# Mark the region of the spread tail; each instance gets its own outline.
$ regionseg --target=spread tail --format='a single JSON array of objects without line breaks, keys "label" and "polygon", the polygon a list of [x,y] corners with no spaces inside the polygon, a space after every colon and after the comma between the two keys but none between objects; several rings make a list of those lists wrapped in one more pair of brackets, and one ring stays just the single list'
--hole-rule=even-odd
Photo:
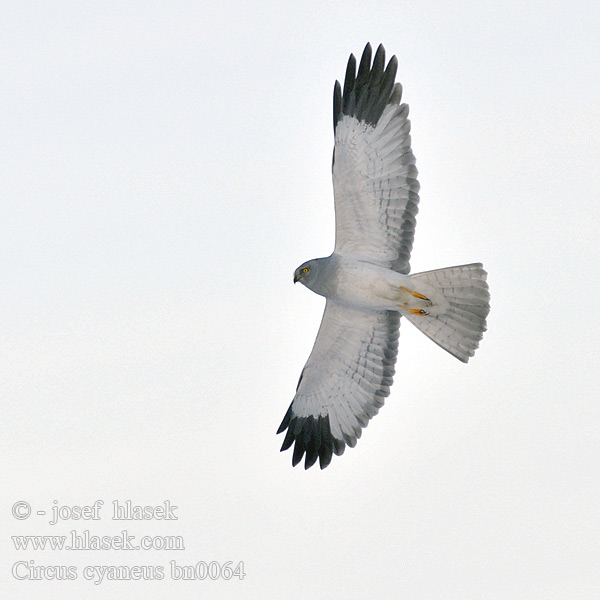
[{"label": "spread tail", "polygon": [[467,362],[474,354],[486,328],[486,318],[490,310],[489,301],[490,297],[486,280],[487,274],[481,263],[475,263],[419,273],[410,276],[414,281],[414,289],[430,299],[432,304],[431,308],[419,314],[414,311],[401,313],[413,324],[438,345],[463,362]]}]

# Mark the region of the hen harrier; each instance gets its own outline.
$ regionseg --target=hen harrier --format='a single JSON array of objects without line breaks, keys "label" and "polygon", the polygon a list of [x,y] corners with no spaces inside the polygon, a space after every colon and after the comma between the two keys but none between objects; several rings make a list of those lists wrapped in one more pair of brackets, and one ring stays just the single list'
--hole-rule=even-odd
[{"label": "hen harrier", "polygon": [[356,74],[356,58],[350,54],[343,89],[335,82],[333,115],[335,139],[333,169],[336,224],[335,248],[331,256],[307,261],[295,270],[294,279],[326,299],[326,307],[314,346],[300,377],[295,396],[277,432],[287,431],[281,450],[294,446],[292,464],[297,465],[305,455],[305,469],[309,468],[319,459],[321,470],[329,465],[333,454],[342,455],[346,445],[354,447],[369,419],[376,414],[390,392],[397,355],[400,316],[404,316],[434,342],[465,363],[473,355],[486,328],[486,318],[489,312],[489,296],[485,269],[477,263],[408,275],[417,212],[419,186],[409,132],[408,105],[400,104],[402,88],[395,80],[398,62],[394,55],[385,67],[385,50],[380,44],[371,65],[372,47],[367,43]]}]

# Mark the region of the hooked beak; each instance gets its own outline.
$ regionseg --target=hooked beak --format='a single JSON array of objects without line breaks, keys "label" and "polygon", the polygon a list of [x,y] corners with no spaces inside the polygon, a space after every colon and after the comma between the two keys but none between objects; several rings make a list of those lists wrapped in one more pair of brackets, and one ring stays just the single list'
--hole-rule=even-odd
[{"label": "hooked beak", "polygon": [[296,273],[295,271],[293,281],[295,285],[300,279],[300,278],[297,272]]}]

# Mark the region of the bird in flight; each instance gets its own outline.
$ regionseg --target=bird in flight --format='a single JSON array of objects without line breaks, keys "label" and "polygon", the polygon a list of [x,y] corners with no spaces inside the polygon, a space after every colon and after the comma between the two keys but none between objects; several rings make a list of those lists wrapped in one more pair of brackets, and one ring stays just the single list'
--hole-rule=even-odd
[{"label": "bird in flight", "polygon": [[390,393],[397,357],[400,317],[404,316],[434,342],[464,363],[473,356],[485,330],[490,298],[484,270],[480,262],[408,275],[419,201],[416,162],[412,152],[407,104],[401,103],[402,87],[395,80],[398,62],[394,55],[385,65],[385,49],[379,45],[372,62],[372,47],[367,43],[357,70],[354,54],[349,57],[343,88],[335,81],[333,109],[334,137],[333,178],[335,209],[335,248],[329,257],[308,260],[295,270],[293,279],[326,299],[325,311],[312,351],[300,376],[295,396],[277,432],[286,432],[281,451],[293,448],[292,465],[296,466],[305,457],[306,470],[319,460],[321,470],[329,465],[333,455],[342,455],[346,446],[354,447],[368,421],[377,413]]}]

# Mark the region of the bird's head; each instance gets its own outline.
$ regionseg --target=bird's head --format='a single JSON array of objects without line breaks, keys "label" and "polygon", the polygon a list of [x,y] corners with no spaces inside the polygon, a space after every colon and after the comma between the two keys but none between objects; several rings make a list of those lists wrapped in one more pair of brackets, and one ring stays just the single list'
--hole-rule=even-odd
[{"label": "bird's head", "polygon": [[314,260],[311,260],[304,263],[297,268],[294,273],[294,283],[300,282],[307,286],[314,277],[316,273],[316,265]]},{"label": "bird's head", "polygon": [[318,258],[310,260],[304,263],[297,268],[294,273],[294,283],[300,282],[314,292],[320,295],[327,296],[327,292],[329,288],[329,281],[331,277],[327,275],[330,271],[329,265],[331,256],[326,258]]}]

